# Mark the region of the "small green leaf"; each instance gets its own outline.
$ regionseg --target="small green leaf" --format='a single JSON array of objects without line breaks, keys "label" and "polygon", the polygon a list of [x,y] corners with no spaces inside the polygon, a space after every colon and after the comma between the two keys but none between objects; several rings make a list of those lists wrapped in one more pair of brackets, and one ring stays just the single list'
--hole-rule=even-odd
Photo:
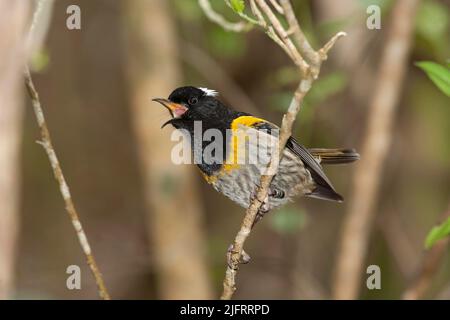
[{"label": "small green leaf", "polygon": [[230,2],[233,10],[238,13],[242,13],[243,12],[245,8],[245,4],[244,0],[231,0]]},{"label": "small green leaf", "polygon": [[418,63],[417,61],[416,66],[420,67],[443,93],[450,97],[450,68],[444,66],[430,61],[423,61]]},{"label": "small green leaf", "polygon": [[449,235],[450,235],[450,216],[447,220],[438,226],[433,227],[429,233],[428,234],[425,241],[425,247],[428,249],[432,247],[437,241],[442,239]]}]

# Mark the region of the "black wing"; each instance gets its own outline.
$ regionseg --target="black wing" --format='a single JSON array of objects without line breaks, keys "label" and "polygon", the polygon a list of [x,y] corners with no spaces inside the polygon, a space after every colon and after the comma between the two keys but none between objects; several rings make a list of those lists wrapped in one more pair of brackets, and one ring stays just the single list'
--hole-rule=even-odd
[{"label": "black wing", "polygon": [[[310,172],[312,177],[316,184],[316,188],[309,194],[307,196],[321,199],[341,202],[343,201],[343,197],[337,193],[329,180],[325,174],[320,164],[308,150],[297,142],[293,137],[290,137],[287,142],[286,147],[301,159],[306,167]],[[254,125],[253,128],[267,130],[268,134],[273,134],[270,130],[279,129],[277,126],[269,122],[261,122]]]},{"label": "black wing", "polygon": [[291,136],[287,142],[286,147],[299,157],[303,162],[305,166],[310,172],[313,179],[317,185],[310,195],[309,193],[307,196],[314,197],[322,199],[343,202],[343,197],[337,193],[329,180],[323,171],[322,167],[319,163],[306,148],[301,145]]}]

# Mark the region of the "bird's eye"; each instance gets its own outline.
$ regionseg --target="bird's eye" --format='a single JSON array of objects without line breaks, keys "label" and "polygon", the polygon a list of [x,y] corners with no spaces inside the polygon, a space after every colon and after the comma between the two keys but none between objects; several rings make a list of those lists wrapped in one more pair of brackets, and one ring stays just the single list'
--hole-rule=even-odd
[{"label": "bird's eye", "polygon": [[198,101],[199,100],[195,97],[191,98],[190,98],[188,102],[190,105],[195,105]]}]

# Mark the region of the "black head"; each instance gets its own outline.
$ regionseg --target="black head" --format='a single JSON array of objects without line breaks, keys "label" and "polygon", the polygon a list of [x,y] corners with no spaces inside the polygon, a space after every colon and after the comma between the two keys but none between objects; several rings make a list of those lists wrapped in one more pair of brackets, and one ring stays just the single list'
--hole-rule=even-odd
[{"label": "black head", "polygon": [[231,111],[215,97],[219,94],[216,91],[205,88],[198,88],[190,86],[176,88],[169,96],[168,99],[157,98],[152,100],[160,103],[168,109],[172,117],[170,120],[164,123],[163,127],[170,123],[176,128],[184,128],[188,129],[193,126],[194,121],[202,121],[203,124],[207,126],[214,127],[214,124],[218,122],[223,122],[224,117],[227,117]]}]

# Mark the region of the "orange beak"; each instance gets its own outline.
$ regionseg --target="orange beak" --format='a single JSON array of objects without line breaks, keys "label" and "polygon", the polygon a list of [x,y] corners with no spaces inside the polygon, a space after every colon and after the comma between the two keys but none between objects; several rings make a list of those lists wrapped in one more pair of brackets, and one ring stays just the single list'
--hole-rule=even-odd
[{"label": "orange beak", "polygon": [[173,118],[178,118],[182,116],[188,109],[184,105],[176,103],[173,102],[167,99],[159,98],[156,98],[151,100],[161,104],[168,109],[171,114]]}]

